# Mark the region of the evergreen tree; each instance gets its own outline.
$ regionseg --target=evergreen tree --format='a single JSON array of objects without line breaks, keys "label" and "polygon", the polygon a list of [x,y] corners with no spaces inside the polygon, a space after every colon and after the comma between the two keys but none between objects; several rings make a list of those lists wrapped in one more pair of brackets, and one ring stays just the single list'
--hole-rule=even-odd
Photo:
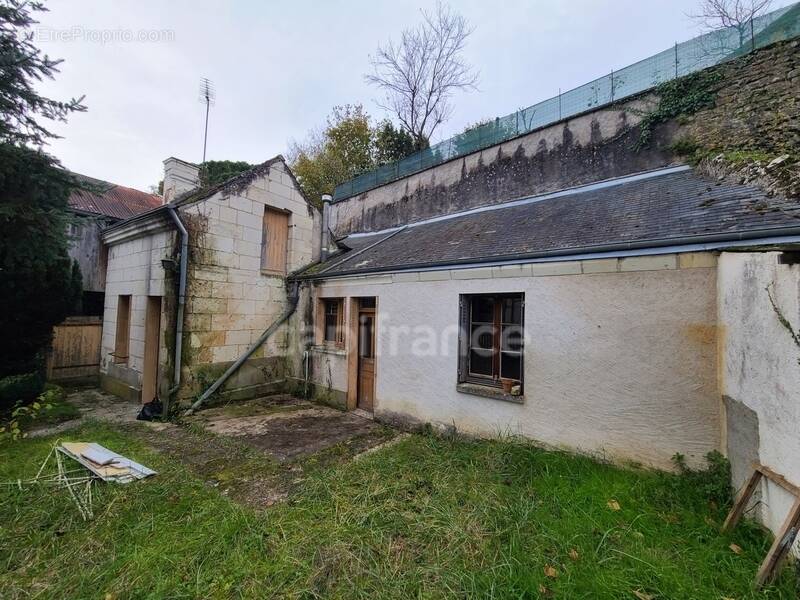
[{"label": "evergreen tree", "polygon": [[75,182],[54,158],[42,151],[42,146],[54,136],[39,120],[64,121],[71,112],[85,110],[80,99],[62,102],[43,97],[34,89],[37,81],[55,76],[59,62],[50,58],[33,45],[33,13],[45,10],[41,3],[18,0],[0,0],[0,178],[0,289],[0,341],[0,377],[35,370],[51,337],[52,327],[73,311],[76,305],[80,275],[68,257],[66,228],[69,218],[67,199]]}]

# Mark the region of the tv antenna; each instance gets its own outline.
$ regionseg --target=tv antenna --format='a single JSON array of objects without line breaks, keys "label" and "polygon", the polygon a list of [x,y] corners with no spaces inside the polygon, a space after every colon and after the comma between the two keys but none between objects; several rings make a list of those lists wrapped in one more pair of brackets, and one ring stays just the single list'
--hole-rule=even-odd
[{"label": "tv antenna", "polygon": [[203,151],[203,157],[202,162],[205,163],[206,159],[208,124],[210,106],[214,104],[216,95],[213,82],[207,78],[202,78],[200,82],[200,101],[205,103],[206,107]]}]

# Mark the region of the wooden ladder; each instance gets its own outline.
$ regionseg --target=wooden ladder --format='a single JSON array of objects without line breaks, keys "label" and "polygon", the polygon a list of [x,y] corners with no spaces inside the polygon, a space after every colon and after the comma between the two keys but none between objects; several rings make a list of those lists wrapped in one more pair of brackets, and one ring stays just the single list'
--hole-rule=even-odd
[{"label": "wooden ladder", "polygon": [[753,463],[754,470],[746,485],[737,498],[722,528],[723,533],[729,532],[737,525],[745,511],[755,491],[764,477],[776,484],[795,496],[795,500],[773,543],[760,567],[756,577],[755,586],[759,589],[773,580],[783,559],[788,555],[800,528],[800,488],[769,468],[758,463]]}]

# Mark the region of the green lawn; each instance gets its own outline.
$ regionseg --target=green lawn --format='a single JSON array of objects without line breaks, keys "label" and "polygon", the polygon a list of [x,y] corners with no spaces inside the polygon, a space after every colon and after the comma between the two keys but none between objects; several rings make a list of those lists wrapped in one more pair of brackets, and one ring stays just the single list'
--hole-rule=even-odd
[{"label": "green lawn", "polygon": [[[98,486],[94,522],[83,522],[63,492],[0,490],[0,596],[4,598],[287,598],[539,598],[796,598],[795,580],[787,568],[775,586],[761,593],[752,592],[751,581],[770,542],[754,525],[742,524],[730,538],[717,533],[726,508],[708,500],[711,478],[683,477],[619,469],[589,460],[508,441],[484,442],[416,435],[347,463],[327,462],[306,470],[287,501],[260,512],[238,505],[163,452],[152,451],[136,428],[122,431],[92,423],[61,438],[96,441],[160,471],[156,477],[126,486]],[[55,440],[30,439],[0,444],[0,480],[31,477]],[[264,458],[264,471],[275,472],[275,464]],[[741,554],[730,550],[731,542],[741,547]]]}]

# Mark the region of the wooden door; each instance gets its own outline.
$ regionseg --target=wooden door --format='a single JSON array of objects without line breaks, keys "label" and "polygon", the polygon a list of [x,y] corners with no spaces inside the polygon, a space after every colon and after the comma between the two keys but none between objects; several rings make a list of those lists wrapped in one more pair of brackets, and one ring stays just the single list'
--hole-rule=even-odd
[{"label": "wooden door", "polygon": [[375,309],[361,309],[359,311],[358,352],[358,386],[357,407],[370,412],[373,410],[375,381]]},{"label": "wooden door", "polygon": [[145,319],[145,339],[141,397],[142,403],[148,403],[157,397],[158,364],[160,340],[161,297],[149,296],[147,300]]},{"label": "wooden door", "polygon": [[262,251],[261,261],[263,270],[279,274],[285,274],[287,266],[288,232],[289,226],[289,213],[277,210],[266,208],[263,216]]},{"label": "wooden door", "polygon": [[102,332],[102,318],[89,316],[69,317],[62,323],[54,327],[52,344],[46,363],[48,380],[64,380],[96,377],[99,372]]}]

